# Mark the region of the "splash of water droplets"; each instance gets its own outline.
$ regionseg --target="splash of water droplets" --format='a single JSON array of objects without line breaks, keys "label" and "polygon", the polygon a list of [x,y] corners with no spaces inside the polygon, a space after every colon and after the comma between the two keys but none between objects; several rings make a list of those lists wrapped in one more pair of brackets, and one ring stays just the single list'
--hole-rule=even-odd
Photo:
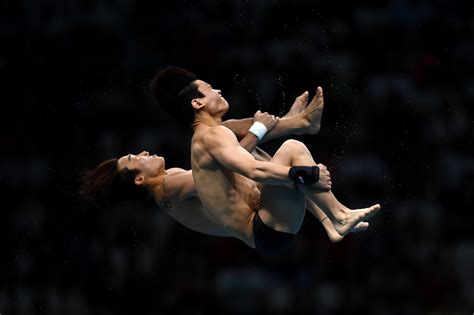
[{"label": "splash of water droplets", "polygon": [[283,115],[286,107],[286,97],[284,85],[282,76],[280,74],[278,77],[278,83],[281,89],[282,101],[282,102],[278,110],[278,115],[281,116]]}]

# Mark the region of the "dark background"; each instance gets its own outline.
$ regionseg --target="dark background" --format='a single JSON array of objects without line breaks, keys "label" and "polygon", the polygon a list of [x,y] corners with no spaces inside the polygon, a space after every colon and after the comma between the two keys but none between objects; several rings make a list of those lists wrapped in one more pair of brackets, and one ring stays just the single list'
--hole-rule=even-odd
[{"label": "dark background", "polygon": [[[474,310],[474,243],[472,239],[474,182],[473,132],[474,70],[474,8],[469,1],[360,1],[357,5],[332,1],[168,1],[36,1],[0,2],[0,81],[2,88],[0,149],[1,228],[0,314],[238,314],[242,313],[309,314],[471,314]],[[223,91],[232,108],[226,118],[250,117],[258,108],[276,114],[285,113],[297,95],[308,89],[311,98],[318,84],[325,89],[325,107],[322,129],[317,136],[297,136],[332,173],[334,194],[352,209],[379,202],[384,206],[366,233],[350,235],[340,243],[331,244],[319,223],[309,213],[291,251],[279,258],[265,259],[236,239],[216,238],[189,231],[150,204],[127,203],[106,209],[92,209],[83,205],[76,192],[80,173],[108,158],[145,150],[165,156],[168,166],[189,167],[190,133],[156,106],[147,87],[156,70],[169,64],[185,67]],[[283,141],[278,140],[263,147],[271,152]]]}]

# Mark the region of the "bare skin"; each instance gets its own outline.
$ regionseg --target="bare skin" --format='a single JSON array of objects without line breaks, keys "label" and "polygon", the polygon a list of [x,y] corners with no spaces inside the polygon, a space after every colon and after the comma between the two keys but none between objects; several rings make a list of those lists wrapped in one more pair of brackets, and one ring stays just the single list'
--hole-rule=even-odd
[{"label": "bare skin", "polygon": [[[306,198],[306,209],[315,216],[316,219],[321,222],[329,238],[333,243],[340,242],[344,237],[337,232],[331,220],[329,220],[325,213],[310,199]],[[263,161],[270,161],[272,157],[262,150],[258,148],[251,153],[255,159]],[[355,233],[367,230],[370,223],[362,221],[355,226],[350,231],[351,233]],[[322,165],[321,163],[317,165]]]},{"label": "bare skin", "polygon": [[[308,134],[314,134],[319,132],[321,125],[322,114],[324,106],[324,100],[322,94],[322,89],[318,87],[315,95],[308,106],[308,98],[309,94],[307,90],[303,94],[296,98],[294,103],[287,114],[283,117],[286,118],[293,117],[299,115],[304,114],[307,120],[308,126]],[[337,232],[331,220],[325,220],[328,218],[325,214],[314,202],[307,198],[306,203],[307,208],[322,224],[325,229],[330,240],[335,243],[340,241],[345,237]],[[367,230],[370,223],[362,221],[352,228],[349,232],[355,233]],[[270,160],[271,156],[267,156],[267,160]]]},{"label": "bare skin", "polygon": [[314,96],[309,105],[308,104],[308,100],[309,94],[307,90],[300,96],[295,100],[295,102],[288,112],[284,117],[291,117],[304,114],[307,119],[308,127],[307,134],[317,134],[321,127],[321,123],[322,115],[324,104],[324,100],[322,96],[323,91],[321,87],[318,87]]},{"label": "bare skin", "polygon": [[[337,232],[332,222],[318,206],[310,199],[306,198],[306,209],[315,216],[316,219],[321,222],[329,238],[333,243],[340,242],[344,237]],[[283,118],[287,118],[294,117],[306,111],[306,113],[315,113],[316,102],[311,102],[312,106],[308,106],[307,102],[308,100],[308,93],[307,91],[295,99],[295,101],[289,111]],[[272,157],[262,150],[258,148],[255,150],[247,150],[252,151],[252,155],[258,160],[265,161],[270,161]],[[360,222],[349,231],[355,233],[367,230],[369,226],[369,222]],[[315,126],[320,125],[320,123],[322,111],[318,110],[321,114],[308,116],[312,119],[309,128],[313,131]]]},{"label": "bare skin", "polygon": [[[145,185],[153,192],[154,198],[158,205],[173,218],[188,228],[202,233],[219,236],[233,236],[228,231],[218,224],[209,216],[197,195],[191,171],[178,168],[165,170],[164,159],[160,157],[151,156],[145,151],[137,155],[127,155],[119,159],[119,170],[126,166],[130,169],[140,169],[141,171],[137,176],[136,181],[137,185]],[[312,110],[307,104],[307,93],[302,93],[295,101],[290,110],[283,118],[279,119],[265,113],[257,113],[252,120],[259,121],[265,124],[269,130],[286,120],[286,126],[269,131],[276,137],[298,131],[305,133],[311,131],[314,123],[308,115]],[[322,223],[331,241],[336,243],[344,238],[335,231],[330,220],[325,219]],[[246,136],[241,141],[241,145],[251,152],[257,143],[256,137],[247,132]],[[313,203],[307,199],[307,207],[320,221],[327,216]],[[234,120],[230,127],[235,127],[236,131],[248,129],[251,124],[247,118],[241,122]],[[365,228],[354,228],[351,232],[358,232]],[[364,225],[369,226],[365,221],[359,224]],[[243,143],[247,137],[247,146]],[[267,156],[263,157],[268,160],[272,157]],[[242,123],[245,127],[239,127]],[[262,152],[261,157],[266,153]]]},{"label": "bare skin", "polygon": [[[295,134],[317,134],[319,131],[321,126],[322,110],[321,105],[316,96],[318,95],[318,88],[315,95],[308,105],[308,101],[309,93],[306,91],[296,98],[288,113],[281,118],[270,133],[265,136],[264,140],[267,141],[280,137]],[[248,130],[254,121],[250,118],[237,120],[231,119],[222,122],[222,124],[232,130],[232,131],[239,140],[248,134]],[[319,92],[322,93],[322,88]]]},{"label": "bare skin", "polygon": [[308,91],[305,91],[303,94],[296,98],[296,99],[293,105],[288,112],[284,117],[292,117],[297,115],[301,113],[306,109],[309,95]]},{"label": "bare skin", "polygon": [[[322,114],[324,106],[324,101],[322,88],[318,87],[315,95],[309,105],[307,103],[309,95],[307,91],[298,97],[288,113],[283,117],[292,117],[300,114],[306,112],[308,118],[311,123],[309,133],[315,133],[319,132],[321,125]],[[306,201],[308,210],[317,218],[322,222],[329,237],[332,242],[337,242],[343,239],[345,235],[351,232],[358,232],[366,230],[370,226],[368,222],[361,221],[353,227],[349,229],[345,227],[349,221],[344,221],[344,217],[340,218],[343,221],[338,221],[336,217],[331,216],[331,220],[324,222],[327,217],[323,211],[309,198]],[[343,208],[347,211],[351,210],[339,203],[337,207]]]},{"label": "bare skin", "polygon": [[[136,185],[143,185],[151,191],[158,205],[173,218],[188,228],[202,233],[219,236],[232,236],[209,216],[197,195],[191,171],[178,168],[165,169],[164,158],[156,156],[150,156],[148,152],[144,151],[138,155],[131,154],[121,157],[118,163],[119,170],[124,168],[137,169],[141,171],[137,176],[135,181]],[[263,140],[271,139],[297,132],[308,133],[311,129],[311,122],[304,111],[299,110],[297,115],[286,115],[281,119],[270,114],[257,112],[253,119],[232,120],[229,126],[241,139],[241,145],[249,151],[253,150],[258,141],[255,136],[247,131],[254,121],[259,121],[266,125],[269,131]],[[301,103],[301,96],[296,99],[292,108]],[[241,137],[245,129],[245,137]]]},{"label": "bare skin", "polygon": [[[215,90],[208,84],[200,80],[195,81],[204,97],[191,101],[195,112],[195,126],[191,149],[192,153],[191,161],[194,180],[198,194],[209,216],[232,235],[242,240],[250,246],[254,247],[252,223],[256,208],[262,220],[266,225],[278,231],[296,234],[300,227],[304,216],[305,197],[313,201],[331,220],[338,234],[344,236],[356,226],[376,213],[381,208],[378,204],[365,209],[351,210],[341,205],[330,191],[321,192],[318,183],[313,186],[293,185],[288,173],[291,166],[307,166],[316,165],[310,153],[302,143],[292,140],[285,142],[276,153],[270,162],[258,161],[240,146],[234,134],[227,128],[222,125],[222,116],[228,111],[228,103],[221,95],[219,90]],[[324,104],[322,89],[318,88],[313,104],[313,113],[319,121],[316,127],[320,126],[320,120]],[[257,182],[263,183],[261,191]]]}]

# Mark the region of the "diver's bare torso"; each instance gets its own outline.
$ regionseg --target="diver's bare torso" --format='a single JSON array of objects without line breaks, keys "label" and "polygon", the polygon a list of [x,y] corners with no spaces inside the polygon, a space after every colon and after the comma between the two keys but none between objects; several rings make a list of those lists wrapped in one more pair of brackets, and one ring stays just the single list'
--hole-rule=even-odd
[{"label": "diver's bare torso", "polygon": [[241,175],[223,168],[210,154],[205,147],[205,135],[209,133],[210,126],[201,125],[197,127],[193,135],[191,160],[193,172],[192,172],[197,192],[206,210],[216,223],[221,226],[232,235],[247,243],[249,246],[254,247],[253,234],[253,227],[252,223],[255,213],[254,209],[258,209],[260,198],[260,192],[257,183]]},{"label": "diver's bare torso", "polygon": [[227,231],[215,222],[203,205],[197,194],[191,170],[186,170],[179,168],[172,168],[167,170],[164,176],[162,184],[158,186],[154,193],[154,199],[161,210],[165,212],[174,219],[189,229],[209,235],[220,236],[224,237],[233,235]]}]

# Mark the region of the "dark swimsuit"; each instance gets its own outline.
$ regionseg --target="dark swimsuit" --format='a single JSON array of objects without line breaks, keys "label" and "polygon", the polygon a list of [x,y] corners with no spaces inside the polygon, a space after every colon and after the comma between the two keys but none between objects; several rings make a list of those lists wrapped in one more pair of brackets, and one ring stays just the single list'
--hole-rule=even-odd
[{"label": "dark swimsuit", "polygon": [[265,225],[259,216],[257,211],[254,218],[253,222],[254,238],[256,249],[259,253],[265,256],[275,256],[280,254],[287,250],[292,244],[295,237],[295,234],[288,233],[277,231]]}]

